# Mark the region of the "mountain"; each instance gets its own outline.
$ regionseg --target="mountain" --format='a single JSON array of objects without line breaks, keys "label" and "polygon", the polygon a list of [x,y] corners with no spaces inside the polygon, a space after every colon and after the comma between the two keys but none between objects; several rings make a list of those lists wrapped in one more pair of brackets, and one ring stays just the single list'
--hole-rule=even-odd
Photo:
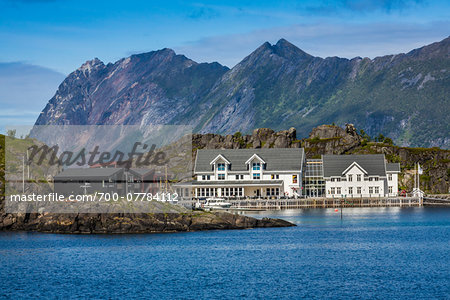
[{"label": "mountain", "polygon": [[199,64],[181,55],[176,55],[172,49],[163,49],[158,51],[136,55],[122,59],[113,64],[105,64],[96,58],[87,62],[67,77],[59,87],[55,95],[49,102],[36,122],[37,125],[50,124],[74,124],[78,125],[103,124],[139,124],[143,123],[162,124],[176,121],[176,117],[195,103],[200,101],[213,85],[228,69],[217,63],[205,63]]},{"label": "mountain", "polygon": [[431,146],[450,147],[450,109],[450,37],[439,42],[428,45],[405,54],[389,55],[373,59],[356,57],[352,59],[333,57],[323,58],[311,56],[284,39],[279,40],[275,45],[265,43],[231,69],[216,63],[197,63],[168,49],[141,54],[122,59],[113,64],[105,65],[97,59],[87,62],[66,78],[35,124],[191,124],[196,132],[233,133],[237,131],[247,133],[258,127],[268,127],[279,130],[295,127],[299,135],[306,136],[314,126],[325,123],[333,123],[342,126],[346,123],[352,123],[370,135],[383,134],[390,137],[398,144],[412,146]]}]

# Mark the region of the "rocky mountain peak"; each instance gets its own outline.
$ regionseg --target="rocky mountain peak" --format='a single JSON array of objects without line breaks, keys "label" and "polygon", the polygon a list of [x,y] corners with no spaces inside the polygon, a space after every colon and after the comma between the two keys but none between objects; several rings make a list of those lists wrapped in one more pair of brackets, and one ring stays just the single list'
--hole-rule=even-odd
[{"label": "rocky mountain peak", "polygon": [[104,67],[104,63],[99,59],[98,58],[94,58],[94,59],[86,61],[84,64],[82,64],[80,68],[77,69],[83,72],[87,71],[90,73],[92,70],[97,69],[100,67]]},{"label": "rocky mountain peak", "polygon": [[311,58],[313,57],[288,41],[286,39],[282,38],[274,45],[275,50],[277,54],[283,57],[288,58],[300,57],[303,58]]},{"label": "rocky mountain peak", "polygon": [[[370,135],[382,133],[402,145],[450,147],[447,127],[449,115],[445,109],[436,109],[448,106],[450,63],[449,57],[450,37],[405,54],[389,55],[372,59],[359,57],[351,60],[336,57],[320,58],[309,55],[285,39],[281,39],[274,45],[266,42],[230,70],[218,64],[198,63],[167,48],[131,56],[105,66],[98,58],[87,62],[79,69],[68,76],[40,116],[36,124],[178,124],[182,122],[193,126],[195,132],[209,132],[231,134],[237,131],[250,134],[254,128],[271,128],[278,130],[296,127],[300,135],[306,135],[316,124],[325,122],[338,124],[353,123]],[[346,134],[357,140],[357,133],[350,126],[346,129],[324,128],[316,131],[312,140],[331,138],[337,141]],[[284,137],[279,137],[278,144],[283,144]],[[269,132],[259,132],[257,136],[263,136]]]},{"label": "rocky mountain peak", "polygon": [[283,38],[276,43],[276,44],[272,45],[268,42],[264,43],[253,52],[250,56],[260,56],[264,53],[270,54],[274,54],[280,57],[287,59],[311,58],[314,57],[310,55]]}]

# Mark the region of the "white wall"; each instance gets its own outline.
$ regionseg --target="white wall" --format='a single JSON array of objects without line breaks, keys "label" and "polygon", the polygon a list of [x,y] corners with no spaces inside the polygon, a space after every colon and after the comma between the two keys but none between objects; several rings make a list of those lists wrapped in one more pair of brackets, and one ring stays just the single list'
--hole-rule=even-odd
[{"label": "white wall", "polygon": [[[217,171],[217,163],[225,163],[222,159],[218,159],[214,166],[214,172],[210,172],[210,181],[216,181],[218,177],[217,176],[218,173],[225,174],[225,181],[234,181],[238,182],[244,180],[253,180],[253,173],[261,173],[260,180],[278,180],[282,180],[283,184],[280,188],[280,196],[283,196],[286,192],[289,197],[294,196],[294,192],[292,188],[296,188],[297,194],[301,195],[301,191],[302,181],[301,174],[300,170],[296,171],[288,172],[273,172],[264,170],[262,162],[259,161],[259,159],[255,157],[250,163],[248,171],[238,172],[228,171],[228,167],[226,165],[225,171]],[[260,170],[253,170],[253,162],[261,162]],[[203,175],[207,176],[207,174],[196,174],[197,181],[203,181],[202,176]],[[293,175],[297,175],[297,183],[293,183]],[[272,179],[271,174],[278,175],[279,178],[277,179],[276,176]],[[265,196],[265,188],[263,188],[263,196]],[[236,179],[236,175],[239,175],[239,179]],[[240,179],[242,174],[245,178]]]},{"label": "white wall", "polygon": [[[364,172],[357,167],[358,166],[353,166],[345,175],[345,181],[341,178],[341,182],[335,181],[331,181],[331,178],[325,178],[325,187],[326,197],[329,198],[346,196],[349,197],[383,197],[385,194],[385,183],[386,179],[384,177],[380,177],[378,181],[369,181],[368,178],[364,178]],[[349,187],[352,187],[354,193],[350,194],[349,192]],[[357,175],[361,175],[361,181],[357,181]],[[335,194],[330,194],[333,187],[335,188]],[[379,192],[375,194],[375,187],[378,187]],[[370,194],[370,188],[368,187],[373,187],[373,193]],[[357,193],[359,186],[361,189],[361,194]],[[337,193],[337,188],[341,188],[341,193]],[[352,181],[348,181],[350,174],[352,177]]]},{"label": "white wall", "polygon": [[[389,196],[397,196],[398,194],[398,173],[396,172],[394,173],[388,173],[387,178],[387,193],[389,190],[389,186],[392,186],[392,193],[389,193]],[[390,176],[388,175],[392,175],[392,180],[388,180],[390,179]]]}]

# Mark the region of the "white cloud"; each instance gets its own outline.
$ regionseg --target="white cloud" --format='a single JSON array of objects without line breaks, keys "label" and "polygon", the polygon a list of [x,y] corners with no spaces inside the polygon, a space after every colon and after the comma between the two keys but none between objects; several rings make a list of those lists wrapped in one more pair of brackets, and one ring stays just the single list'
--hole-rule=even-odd
[{"label": "white cloud", "polygon": [[4,128],[8,125],[27,124],[34,124],[40,113],[47,103],[50,98],[54,95],[59,85],[65,77],[64,75],[47,68],[42,67],[19,62],[11,63],[0,63],[0,132],[4,132]]}]

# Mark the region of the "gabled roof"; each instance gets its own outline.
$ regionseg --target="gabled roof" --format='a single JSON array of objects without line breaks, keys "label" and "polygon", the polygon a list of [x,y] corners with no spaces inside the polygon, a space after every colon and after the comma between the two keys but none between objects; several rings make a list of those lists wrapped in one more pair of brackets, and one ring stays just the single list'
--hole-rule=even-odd
[{"label": "gabled roof", "polygon": [[342,172],[342,176],[343,175],[345,174],[355,166],[359,169],[365,174],[367,175],[368,174],[366,170],[360,166],[357,162],[353,162],[349,167]]},{"label": "gabled roof", "polygon": [[231,163],[231,171],[247,171],[246,161],[255,154],[264,159],[266,166],[266,172],[275,171],[289,171],[296,170],[300,171],[302,168],[304,157],[304,152],[302,148],[266,148],[262,149],[202,149],[197,151],[197,156],[194,171],[195,173],[212,172],[210,162],[220,154],[228,159]]},{"label": "gabled roof", "polygon": [[218,154],[210,163],[211,165],[216,163],[216,161],[220,159],[224,160],[227,164],[228,164],[232,163],[225,157],[221,154]]},{"label": "gabled roof", "polygon": [[396,172],[400,172],[400,164],[398,163],[387,163],[386,166],[386,171],[392,173]]},{"label": "gabled roof", "polygon": [[256,154],[254,154],[244,163],[247,164],[248,164],[256,158],[263,163],[266,163],[260,156],[255,153]]},{"label": "gabled roof", "polygon": [[144,168],[130,168],[129,171],[131,173],[138,176],[146,176],[151,175],[156,173],[154,169]]},{"label": "gabled roof", "polygon": [[362,168],[366,171],[368,176],[386,176],[386,171],[384,155],[382,154],[375,154],[371,155],[323,155],[322,157],[323,163],[324,177],[338,176],[342,176],[343,172],[350,166],[354,163],[356,163]]}]

